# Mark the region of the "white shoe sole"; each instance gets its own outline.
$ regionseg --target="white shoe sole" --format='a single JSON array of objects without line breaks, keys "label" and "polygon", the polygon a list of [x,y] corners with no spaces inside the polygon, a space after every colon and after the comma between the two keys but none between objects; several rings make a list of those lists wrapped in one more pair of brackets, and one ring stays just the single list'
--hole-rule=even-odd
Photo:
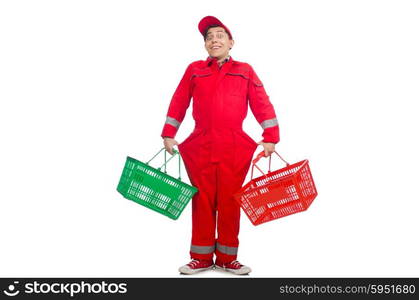
[{"label": "white shoe sole", "polygon": [[181,269],[184,267],[179,268],[179,273],[185,275],[190,275],[198,273],[204,271],[209,270],[214,268],[214,266],[209,266],[211,267],[196,269]]},{"label": "white shoe sole", "polygon": [[221,270],[232,273],[236,275],[248,275],[251,271],[252,270],[248,267],[245,267],[249,269],[245,270],[247,269],[241,270],[237,270],[233,269],[225,268],[215,265],[215,268]]}]

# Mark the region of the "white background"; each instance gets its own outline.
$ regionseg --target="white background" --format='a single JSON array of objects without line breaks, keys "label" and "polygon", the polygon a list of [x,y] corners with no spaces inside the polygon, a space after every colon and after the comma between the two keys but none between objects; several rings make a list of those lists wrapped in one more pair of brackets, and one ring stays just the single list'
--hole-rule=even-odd
[{"label": "white background", "polygon": [[[191,229],[191,204],[176,222],[124,198],[115,190],[127,155],[146,161],[162,147],[161,132],[171,97],[189,63],[208,57],[197,24],[205,15],[214,15],[223,21],[233,33],[236,44],[230,53],[234,59],[250,63],[262,80],[278,115],[282,139],[276,148],[290,163],[308,158],[319,194],[308,211],[254,227],[243,212],[241,220],[239,260],[253,268],[252,277],[419,276],[418,215],[419,211],[418,162],[419,39],[419,4],[415,1],[240,1],[196,1],[2,1],[0,5],[0,214],[0,276],[178,277],[178,266],[189,261]],[[258,142],[261,138],[262,130],[249,110],[244,126],[246,132]],[[177,136],[179,143],[192,131],[191,106]],[[212,270],[196,276],[230,276]]]}]

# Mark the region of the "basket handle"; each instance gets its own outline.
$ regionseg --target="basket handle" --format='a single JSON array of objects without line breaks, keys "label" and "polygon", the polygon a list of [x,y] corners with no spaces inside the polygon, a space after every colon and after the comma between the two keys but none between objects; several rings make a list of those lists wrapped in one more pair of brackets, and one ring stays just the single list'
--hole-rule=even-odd
[{"label": "basket handle", "polygon": [[[173,149],[174,154],[167,160],[167,159],[166,155],[167,151],[164,152],[164,159],[165,161],[162,166],[161,166],[158,168],[159,172],[164,165],[164,173],[167,173],[166,168],[167,163],[174,157],[177,155],[178,155],[178,177],[179,175],[178,179],[181,180],[181,158],[178,150]],[[147,165],[158,155],[165,149],[164,147],[158,151],[158,153],[153,156],[150,160],[146,162]]]},{"label": "basket handle", "polygon": [[[261,151],[256,157],[256,158],[252,160],[251,178],[251,180],[253,179],[253,175],[254,167],[255,167],[266,177],[268,176],[255,164],[263,157],[265,157],[265,155],[264,151]],[[282,158],[276,151],[274,151],[278,156],[286,165],[287,166],[289,166],[289,163]],[[269,155],[269,166],[268,173],[272,172],[271,171],[271,155]]]}]

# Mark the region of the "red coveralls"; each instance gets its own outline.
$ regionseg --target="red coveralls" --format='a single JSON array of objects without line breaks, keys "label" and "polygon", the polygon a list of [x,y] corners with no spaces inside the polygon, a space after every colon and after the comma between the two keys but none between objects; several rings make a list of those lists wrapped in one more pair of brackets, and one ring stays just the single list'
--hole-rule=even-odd
[{"label": "red coveralls", "polygon": [[279,143],[279,129],[274,109],[259,78],[249,64],[233,60],[231,56],[220,68],[216,58],[208,57],[206,61],[195,61],[189,65],[172,98],[167,114],[167,118],[161,136],[174,138],[193,97],[193,109],[192,114],[195,121],[195,129],[178,147],[191,182],[198,190],[192,200],[192,240],[190,250],[191,259],[212,259],[215,251],[218,261],[227,262],[237,259],[239,240],[240,205],[231,196],[241,188],[247,174],[257,143],[242,130],[242,123],[246,116],[249,105],[256,119],[263,128],[263,142]]}]

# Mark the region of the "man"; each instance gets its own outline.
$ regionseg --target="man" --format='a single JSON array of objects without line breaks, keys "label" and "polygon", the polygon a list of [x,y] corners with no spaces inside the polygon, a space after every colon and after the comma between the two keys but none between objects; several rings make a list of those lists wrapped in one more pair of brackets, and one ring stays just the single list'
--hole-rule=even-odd
[{"label": "man", "polygon": [[[193,62],[188,66],[172,98],[168,109],[166,121],[161,135],[164,139],[164,146],[169,153],[173,154],[173,146],[177,145],[191,182],[198,190],[192,200],[192,238],[190,250],[192,261],[178,269],[183,274],[192,274],[214,267],[213,255],[216,255],[215,267],[237,274],[248,274],[252,269],[237,262],[240,207],[232,195],[240,189],[245,179],[254,153],[258,145],[263,145],[266,157],[275,151],[275,144],[279,142],[279,129],[274,109],[265,91],[262,83],[253,69],[249,64],[233,60],[229,53],[234,44],[231,32],[221,21],[214,17],[206,16],[199,23],[198,28],[204,38],[206,49],[209,55],[207,59]],[[247,113],[248,105],[263,129],[263,140],[256,144],[242,129],[242,123]],[[195,129],[180,145],[174,138],[189,106],[193,97],[193,117],[195,121]]]}]

